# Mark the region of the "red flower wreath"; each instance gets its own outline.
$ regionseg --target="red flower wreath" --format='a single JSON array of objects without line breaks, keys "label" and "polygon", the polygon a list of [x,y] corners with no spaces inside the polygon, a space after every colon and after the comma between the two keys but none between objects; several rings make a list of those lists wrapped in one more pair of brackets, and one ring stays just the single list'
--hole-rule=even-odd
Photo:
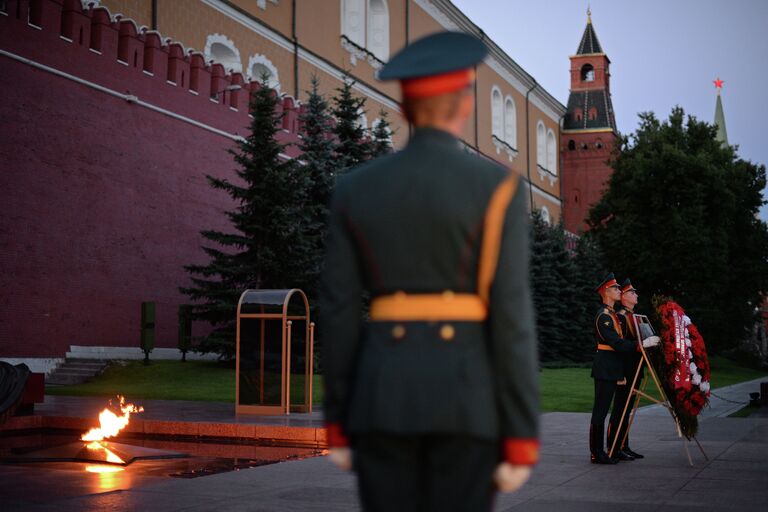
[{"label": "red flower wreath", "polygon": [[678,304],[671,300],[666,300],[656,307],[661,323],[662,357],[660,361],[660,372],[665,382],[665,388],[678,416],[681,420],[688,417],[693,428],[688,431],[695,435],[696,424],[695,418],[706,404],[710,391],[710,383],[711,371],[703,338],[696,327]]}]

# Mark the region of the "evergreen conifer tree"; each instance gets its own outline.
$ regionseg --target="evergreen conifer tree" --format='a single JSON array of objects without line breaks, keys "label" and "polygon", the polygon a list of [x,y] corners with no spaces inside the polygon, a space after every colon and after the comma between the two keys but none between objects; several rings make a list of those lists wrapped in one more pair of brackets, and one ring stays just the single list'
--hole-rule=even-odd
[{"label": "evergreen conifer tree", "polygon": [[388,116],[387,112],[382,109],[379,113],[379,117],[378,122],[375,127],[371,130],[371,152],[370,157],[375,158],[379,156],[391,153],[393,149],[392,144],[392,132],[390,124],[387,118]]},{"label": "evergreen conifer tree", "polygon": [[193,319],[208,321],[214,329],[194,349],[202,353],[215,352],[225,359],[231,359],[235,352],[235,325],[236,305],[242,291],[249,288],[288,288],[301,278],[307,263],[302,259],[309,251],[302,234],[309,221],[306,217],[306,175],[298,170],[293,160],[283,160],[280,156],[285,146],[276,140],[282,116],[276,108],[280,100],[275,91],[268,88],[267,83],[263,78],[260,88],[252,93],[250,108],[252,116],[248,138],[237,142],[237,150],[229,150],[237,165],[236,180],[223,179],[207,176],[209,183],[216,189],[225,191],[234,200],[234,209],[226,213],[232,224],[231,232],[209,230],[201,231],[202,236],[209,242],[203,249],[210,258],[210,264],[184,266],[191,276],[192,286],[179,289],[194,301]]},{"label": "evergreen conifer tree", "polygon": [[309,187],[307,197],[309,224],[306,231],[310,239],[311,248],[306,275],[306,281],[302,286],[311,301],[316,295],[324,251],[324,240],[327,229],[326,222],[327,213],[336,173],[339,167],[334,155],[336,144],[332,135],[333,120],[330,114],[328,102],[319,93],[319,82],[315,76],[311,81],[311,90],[307,91],[308,99],[304,106],[304,110],[300,118],[300,130],[302,138],[298,148],[302,151],[301,160],[306,163],[301,170],[309,178]]},{"label": "evergreen conifer tree", "polygon": [[332,113],[336,120],[333,132],[337,139],[336,157],[342,172],[351,168],[369,159],[373,151],[371,139],[366,128],[360,124],[360,117],[364,110],[366,98],[352,96],[352,89],[353,81],[345,80],[343,86],[336,89],[338,95],[333,98],[333,108]]},{"label": "evergreen conifer tree", "polygon": [[604,265],[602,255],[595,240],[587,233],[579,238],[576,242],[572,256],[573,268],[571,283],[573,294],[568,300],[571,320],[569,327],[571,340],[567,357],[575,362],[584,362],[591,361],[595,350],[594,327],[594,318],[601,303],[600,298],[595,289],[608,272]]},{"label": "evergreen conifer tree", "polygon": [[570,303],[573,269],[571,259],[566,247],[564,230],[561,224],[551,226],[544,221],[539,211],[533,211],[532,218],[531,277],[533,301],[536,314],[540,358],[542,362],[560,361],[572,358],[570,346],[572,333]]}]

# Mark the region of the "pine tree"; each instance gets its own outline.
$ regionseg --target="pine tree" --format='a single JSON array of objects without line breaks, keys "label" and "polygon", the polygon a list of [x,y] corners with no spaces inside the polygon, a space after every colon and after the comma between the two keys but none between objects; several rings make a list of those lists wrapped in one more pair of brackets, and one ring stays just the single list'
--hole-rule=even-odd
[{"label": "pine tree", "polygon": [[306,262],[301,259],[308,252],[302,231],[309,221],[305,218],[306,188],[306,176],[297,170],[294,160],[283,160],[280,156],[285,147],[276,140],[282,116],[276,109],[280,99],[263,79],[261,87],[252,94],[250,106],[252,117],[249,135],[245,140],[238,141],[236,150],[230,150],[238,167],[235,181],[206,176],[213,188],[224,191],[234,200],[235,208],[226,214],[232,224],[231,232],[207,230],[200,233],[210,243],[202,248],[212,261],[206,265],[189,265],[184,267],[190,274],[193,286],[179,289],[194,301],[193,319],[208,321],[213,328],[209,335],[203,338],[195,349],[201,353],[215,352],[225,359],[231,359],[235,352],[235,325],[236,305],[242,291],[248,288],[288,288],[301,275]]},{"label": "pine tree", "polygon": [[573,273],[571,259],[566,247],[564,230],[561,224],[551,226],[546,223],[538,211],[534,211],[532,217],[531,279],[533,301],[536,314],[540,358],[542,362],[560,361],[573,358],[570,344],[572,312],[570,310],[571,280]]},{"label": "pine tree", "polygon": [[372,153],[372,142],[366,128],[360,124],[360,117],[365,111],[366,98],[352,96],[352,89],[353,81],[345,80],[343,86],[336,89],[338,95],[333,98],[334,105],[332,113],[336,120],[333,132],[337,139],[336,158],[338,159],[340,170],[345,171],[369,159]]},{"label": "pine tree", "polygon": [[370,158],[375,158],[392,152],[392,132],[390,124],[387,118],[388,115],[386,111],[382,109],[379,113],[379,117],[378,122],[375,127],[371,130],[371,134],[372,144]]},{"label": "pine tree", "polygon": [[600,299],[595,289],[608,272],[605,267],[601,251],[593,238],[588,233],[578,239],[572,256],[573,268],[573,274],[571,280],[573,291],[572,297],[569,301],[572,321],[570,325],[571,335],[571,347],[569,359],[579,362],[590,361],[594,353],[595,344],[594,333],[594,319],[600,304]]},{"label": "pine tree", "polygon": [[300,117],[301,137],[299,148],[302,152],[301,160],[306,164],[300,170],[307,175],[309,182],[307,201],[309,220],[307,232],[310,237],[311,249],[305,281],[303,288],[309,297],[311,303],[316,294],[324,250],[324,241],[327,230],[326,221],[328,206],[335,181],[334,177],[339,167],[334,155],[336,144],[331,134],[333,125],[328,103],[319,93],[319,82],[315,76],[311,81],[311,90],[307,91],[308,99]]}]

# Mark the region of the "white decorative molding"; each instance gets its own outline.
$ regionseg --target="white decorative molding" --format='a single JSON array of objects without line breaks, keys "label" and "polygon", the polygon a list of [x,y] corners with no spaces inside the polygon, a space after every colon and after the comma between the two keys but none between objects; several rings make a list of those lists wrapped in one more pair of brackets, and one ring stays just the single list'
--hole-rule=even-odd
[{"label": "white decorative molding", "polygon": [[543,206],[539,209],[541,214],[542,219],[547,225],[551,225],[551,216],[549,211],[547,207]]},{"label": "white decorative molding", "polygon": [[546,178],[549,182],[549,185],[552,186],[556,183],[558,179],[556,175],[552,173],[549,169],[543,167],[539,164],[537,164],[537,170],[539,175],[540,181],[544,181]]},{"label": "white decorative molding", "polygon": [[[248,17],[219,0],[199,0],[203,3],[234,20],[278,46],[292,53],[294,49],[293,44],[289,39]],[[343,72],[322,59],[300,48],[298,48],[298,57],[333,77],[343,81],[347,77]],[[400,106],[397,102],[377,91],[355,81],[352,88],[358,91],[383,105],[387,106],[395,111],[399,111]]]},{"label": "white decorative molding", "polygon": [[[240,53],[233,41],[224,35],[216,33],[207,36],[206,43],[203,54],[207,63],[211,61],[224,65],[225,71],[228,72],[231,70],[235,72],[242,72],[242,62]],[[214,44],[218,44],[231,51],[234,56],[231,58],[223,59],[212,54]]]},{"label": "white decorative molding", "polygon": [[516,149],[506,142],[497,137],[498,136],[493,135],[492,138],[493,143],[496,148],[496,153],[500,154],[502,150],[507,154],[511,163],[518,154],[518,150]]},{"label": "white decorative molding", "polygon": [[81,0],[81,4],[83,9],[85,10],[89,8],[90,7],[94,7],[99,6],[100,2],[100,0]]},{"label": "white decorative molding", "polygon": [[279,73],[277,68],[266,56],[259,54],[255,54],[251,56],[250,55],[247,70],[247,79],[250,81],[261,81],[261,76],[253,74],[253,69],[255,65],[263,65],[269,72],[269,78],[268,83],[270,88],[274,89],[279,92],[280,88]]},{"label": "white decorative molding", "polygon": [[[66,358],[85,359],[116,360],[140,360],[145,358],[145,354],[139,347],[103,346],[78,346],[72,345],[66,353]],[[176,348],[154,348],[150,353],[150,360],[180,360],[182,356],[181,351]],[[186,360],[218,360],[218,354],[199,354],[189,350],[186,355]]]},{"label": "white decorative molding", "polygon": [[562,202],[558,197],[542,189],[536,185],[532,183],[528,182],[528,184],[532,192],[548,200],[554,204],[561,206]]},{"label": "white decorative molding", "polygon": [[350,55],[350,62],[353,66],[357,64],[358,59],[368,62],[373,69],[377,71],[382,68],[384,63],[373,54],[355,43],[346,36],[342,34],[341,39],[341,45]]}]

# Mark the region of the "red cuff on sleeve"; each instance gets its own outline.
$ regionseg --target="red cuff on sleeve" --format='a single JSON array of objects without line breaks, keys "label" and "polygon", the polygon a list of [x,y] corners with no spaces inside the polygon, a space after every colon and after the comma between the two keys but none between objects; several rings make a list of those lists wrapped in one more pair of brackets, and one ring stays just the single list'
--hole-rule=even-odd
[{"label": "red cuff on sleeve", "polygon": [[539,443],[538,439],[505,438],[503,445],[504,460],[510,464],[519,465],[532,465],[537,463],[539,458]]},{"label": "red cuff on sleeve", "polygon": [[329,447],[335,448],[338,447],[344,447],[349,446],[349,441],[345,434],[343,433],[341,425],[337,423],[326,423],[327,433],[327,440]]}]

